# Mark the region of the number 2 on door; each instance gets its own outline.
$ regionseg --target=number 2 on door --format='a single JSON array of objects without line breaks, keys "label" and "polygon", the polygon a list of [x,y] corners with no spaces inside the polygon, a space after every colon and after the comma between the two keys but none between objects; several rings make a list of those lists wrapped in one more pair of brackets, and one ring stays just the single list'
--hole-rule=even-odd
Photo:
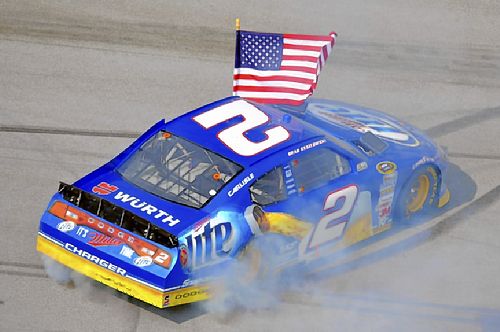
[{"label": "number 2 on door", "polygon": [[343,233],[348,221],[347,217],[352,210],[356,201],[358,190],[357,186],[353,185],[348,186],[331,193],[326,197],[323,209],[327,214],[321,218],[312,235],[309,246],[311,249],[323,244],[341,237]]}]

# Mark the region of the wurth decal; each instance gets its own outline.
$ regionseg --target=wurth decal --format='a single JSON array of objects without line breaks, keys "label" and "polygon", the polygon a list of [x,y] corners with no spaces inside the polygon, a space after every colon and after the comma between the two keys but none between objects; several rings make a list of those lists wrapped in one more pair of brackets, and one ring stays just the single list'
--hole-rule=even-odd
[{"label": "wurth decal", "polygon": [[[161,219],[162,223],[167,223],[170,227],[174,226],[179,223],[180,223],[180,219],[175,218],[170,214],[136,197],[120,191],[114,195],[114,199],[118,200],[124,203],[128,203],[132,208],[138,209],[143,212],[150,216],[152,216],[156,219]],[[111,193],[116,192],[119,188],[106,182],[101,182],[92,188],[92,192],[96,193],[100,195],[108,195]]]},{"label": "wurth decal", "polygon": [[106,182],[100,182],[100,183],[92,188],[92,192],[93,192],[100,195],[107,195],[118,190],[118,187],[113,185],[111,185]]},{"label": "wurth decal", "polygon": [[154,217],[156,219],[160,219],[164,223],[168,223],[168,226],[174,226],[180,222],[180,220],[175,218],[170,214],[148,203],[128,194],[124,193],[121,191],[114,196],[114,199],[118,200],[124,203],[128,203],[132,207],[146,213],[147,214]]}]

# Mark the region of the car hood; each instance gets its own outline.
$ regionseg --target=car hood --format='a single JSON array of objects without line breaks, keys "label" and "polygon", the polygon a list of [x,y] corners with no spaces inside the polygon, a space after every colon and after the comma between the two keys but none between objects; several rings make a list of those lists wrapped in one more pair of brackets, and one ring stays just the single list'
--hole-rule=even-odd
[{"label": "car hood", "polygon": [[307,102],[303,120],[324,129],[338,138],[352,142],[358,140],[365,132],[370,132],[391,146],[391,150],[396,151],[420,150],[435,147],[434,143],[416,128],[393,117],[378,111],[360,106],[335,101],[316,99],[312,99]]},{"label": "car hood", "polygon": [[76,182],[75,186],[87,192],[91,193],[116,205],[144,219],[174,235],[178,235],[209,215],[204,210],[200,210],[169,201],[148,192],[132,184],[126,180],[108,164]]}]

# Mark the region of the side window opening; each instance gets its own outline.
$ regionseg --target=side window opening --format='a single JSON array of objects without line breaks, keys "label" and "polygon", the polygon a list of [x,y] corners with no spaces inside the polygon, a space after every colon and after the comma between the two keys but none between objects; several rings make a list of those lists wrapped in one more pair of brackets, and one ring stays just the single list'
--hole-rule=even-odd
[{"label": "side window opening", "polygon": [[303,192],[311,190],[323,185],[334,179],[350,172],[351,168],[348,160],[337,153],[327,148],[319,148],[296,159],[292,160],[292,169],[297,187],[299,188],[299,192]]},{"label": "side window opening", "polygon": [[255,181],[253,185],[249,188],[251,196],[252,201],[259,205],[263,206],[279,202],[287,198],[286,187],[284,181],[283,173],[283,169],[280,165],[280,167],[276,167]]}]

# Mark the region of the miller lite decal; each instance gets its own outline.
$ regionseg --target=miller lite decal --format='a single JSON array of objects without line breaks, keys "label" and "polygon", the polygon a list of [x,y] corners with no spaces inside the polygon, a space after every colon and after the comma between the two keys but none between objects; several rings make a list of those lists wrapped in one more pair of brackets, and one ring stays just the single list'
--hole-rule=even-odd
[{"label": "miller lite decal", "polygon": [[189,260],[185,259],[183,263],[190,269],[195,269],[207,266],[220,261],[229,257],[229,255],[235,247],[236,238],[234,226],[229,222],[216,217],[216,218],[208,220],[199,224],[184,237],[184,242],[189,253]]}]

